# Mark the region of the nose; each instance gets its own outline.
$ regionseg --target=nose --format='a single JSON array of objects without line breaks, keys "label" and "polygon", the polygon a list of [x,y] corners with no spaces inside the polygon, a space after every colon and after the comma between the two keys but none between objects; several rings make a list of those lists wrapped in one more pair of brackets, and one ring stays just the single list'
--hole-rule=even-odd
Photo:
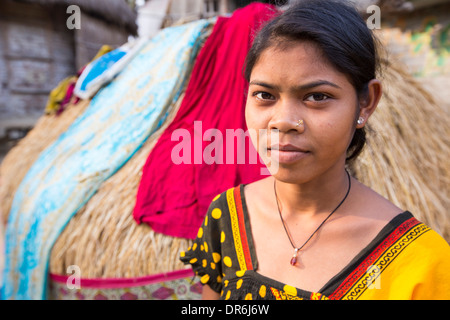
[{"label": "nose", "polygon": [[292,100],[287,100],[283,101],[280,101],[277,106],[272,110],[274,111],[271,119],[269,123],[269,130],[276,130],[284,133],[291,132],[291,131],[300,133],[304,132],[305,128],[305,121],[300,111],[300,107],[296,101]]}]

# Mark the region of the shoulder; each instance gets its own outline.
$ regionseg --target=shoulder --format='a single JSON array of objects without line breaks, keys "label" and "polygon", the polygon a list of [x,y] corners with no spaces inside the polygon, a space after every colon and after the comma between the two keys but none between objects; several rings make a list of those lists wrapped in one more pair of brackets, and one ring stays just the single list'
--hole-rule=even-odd
[{"label": "shoulder", "polygon": [[408,209],[404,209],[397,206],[374,190],[356,180],[355,187],[357,191],[355,203],[356,201],[359,206],[359,211],[371,217],[375,217],[379,220],[388,221],[388,224],[401,216],[408,216],[409,213],[412,216],[411,223],[414,227],[409,230],[408,236],[410,239],[418,237],[416,238],[420,241],[414,241],[414,243],[422,248],[421,252],[431,254],[437,250],[448,253],[446,258],[450,259],[450,247],[447,241],[437,232],[431,228],[425,223],[415,216],[413,212],[408,211]]},{"label": "shoulder", "polygon": [[363,184],[357,180],[353,178],[352,185],[353,193],[354,195],[352,201],[351,201],[354,206],[354,211],[358,212],[362,215],[372,218],[376,217],[381,223],[386,223],[390,221],[394,218],[399,214],[406,211],[406,210],[399,207],[383,196],[371,188]]},{"label": "shoulder", "polygon": [[234,220],[238,212],[242,212],[243,202],[242,195],[243,185],[239,185],[234,187],[230,188],[214,197],[209,206],[204,222],[203,228],[208,229],[213,234],[220,230],[226,233],[230,232]]},{"label": "shoulder", "polygon": [[245,203],[247,207],[250,217],[258,213],[263,215],[273,210],[272,206],[275,204],[273,190],[274,182],[274,178],[272,176],[255,181],[249,184],[245,185],[243,192],[245,199]]},{"label": "shoulder", "polygon": [[406,247],[400,261],[404,263],[402,270],[402,277],[406,277],[415,284],[411,297],[414,299],[450,299],[450,273],[447,271],[450,270],[450,247],[446,240],[435,231],[421,222],[416,228],[411,229],[407,237],[403,238],[405,242],[411,241]]},{"label": "shoulder", "polygon": [[220,216],[219,211],[223,211],[228,212],[235,206],[237,202],[241,201],[241,192],[242,184],[234,187],[230,188],[215,196],[211,202],[207,213],[217,219]]},{"label": "shoulder", "polygon": [[434,230],[425,224],[418,220],[413,216],[404,222],[397,229],[400,237],[395,238],[390,248],[392,252],[399,256],[399,262],[404,265],[403,272],[407,273],[416,274],[411,278],[418,279],[426,275],[435,280],[439,278],[442,280],[447,279],[450,289],[450,275],[447,270],[450,270],[450,246],[444,238]]},{"label": "shoulder", "polygon": [[417,229],[411,231],[410,237],[417,237],[417,240],[412,243],[411,249],[415,251],[416,258],[421,259],[426,259],[429,263],[445,264],[450,271],[450,246],[448,242],[439,234],[434,230],[423,223],[420,223]]}]

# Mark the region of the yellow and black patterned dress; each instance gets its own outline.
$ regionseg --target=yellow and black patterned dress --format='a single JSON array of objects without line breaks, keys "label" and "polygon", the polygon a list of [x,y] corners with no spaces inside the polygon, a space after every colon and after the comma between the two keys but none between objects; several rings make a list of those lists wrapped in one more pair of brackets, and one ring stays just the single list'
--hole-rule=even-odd
[{"label": "yellow and black patterned dress", "polygon": [[287,300],[354,299],[450,299],[450,246],[440,235],[416,219],[408,212],[401,213],[389,222],[365,249],[360,252],[344,269],[335,276],[318,292],[309,292],[269,278],[257,273],[258,267],[244,195],[243,184],[215,197],[193,244],[186,252],[181,253],[181,260],[186,264],[190,264],[202,283],[207,284],[225,300],[259,300],[264,299]]}]

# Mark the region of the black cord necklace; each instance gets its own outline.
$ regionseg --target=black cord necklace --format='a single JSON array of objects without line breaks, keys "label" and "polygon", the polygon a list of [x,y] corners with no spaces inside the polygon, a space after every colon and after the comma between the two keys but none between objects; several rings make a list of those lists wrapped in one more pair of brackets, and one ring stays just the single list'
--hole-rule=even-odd
[{"label": "black cord necklace", "polygon": [[291,244],[294,249],[294,253],[292,259],[291,257],[290,265],[295,266],[297,262],[297,256],[299,252],[310,240],[322,226],[331,216],[333,214],[334,214],[347,198],[350,191],[351,185],[351,179],[349,174],[347,170],[346,171],[348,178],[348,189],[344,197],[334,210],[328,215],[316,229],[310,236],[303,244],[302,246],[298,247],[296,247],[292,239],[290,234],[287,229],[284,219],[283,219],[279,205],[279,202],[276,189],[276,179],[274,182],[274,189],[277,205],[278,210],[283,226]]}]

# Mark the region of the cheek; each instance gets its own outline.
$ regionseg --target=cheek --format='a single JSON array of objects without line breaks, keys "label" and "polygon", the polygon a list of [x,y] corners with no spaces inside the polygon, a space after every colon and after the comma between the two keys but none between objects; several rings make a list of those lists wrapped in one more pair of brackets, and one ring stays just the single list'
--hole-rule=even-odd
[{"label": "cheek", "polygon": [[315,127],[315,134],[317,141],[323,146],[324,146],[323,150],[326,152],[330,152],[334,150],[337,153],[346,153],[349,144],[354,131],[352,123],[353,123],[353,114],[350,116],[344,116],[340,117],[336,116],[332,117],[326,119],[318,120]]},{"label": "cheek", "polygon": [[246,124],[248,129],[263,129],[267,128],[267,125],[268,121],[267,121],[265,113],[257,110],[258,109],[254,107],[250,104],[247,104],[245,111],[245,116]]},{"label": "cheek", "polygon": [[270,142],[270,140],[267,134],[267,128],[270,117],[267,112],[263,112],[260,108],[256,108],[247,103],[245,111],[245,117],[247,129],[254,147],[258,153],[264,150]]},{"label": "cheek", "polygon": [[245,108],[245,120],[247,128],[249,128],[251,124],[251,119],[252,119],[250,110],[248,104],[247,104]]}]

